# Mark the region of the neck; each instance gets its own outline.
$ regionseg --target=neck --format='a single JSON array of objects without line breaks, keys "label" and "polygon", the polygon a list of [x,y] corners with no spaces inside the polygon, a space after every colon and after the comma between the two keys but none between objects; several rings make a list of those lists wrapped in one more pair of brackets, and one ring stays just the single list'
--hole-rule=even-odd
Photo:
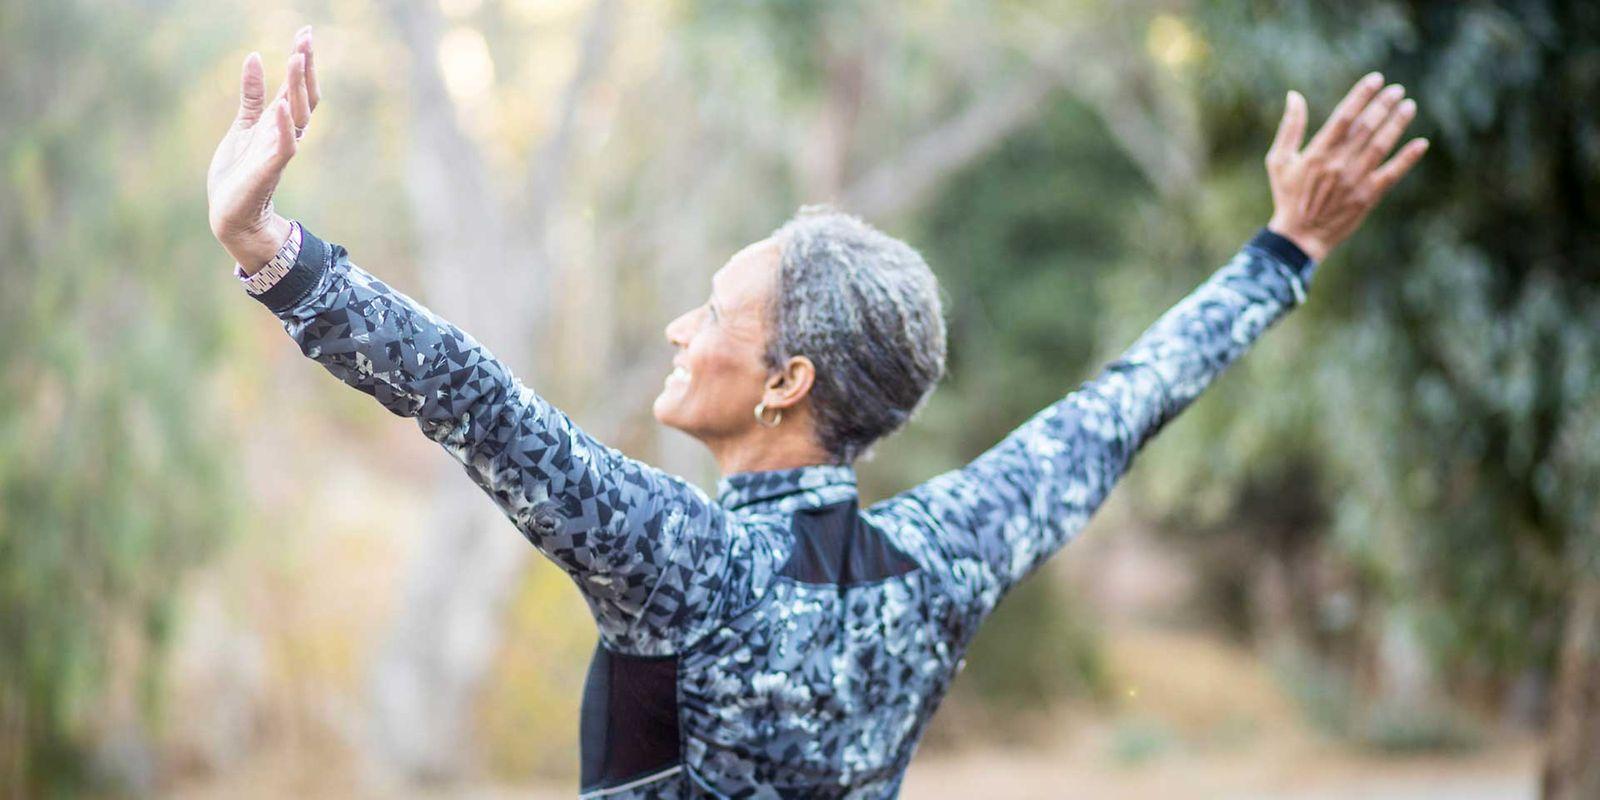
[{"label": "neck", "polygon": [[835,463],[827,454],[816,447],[766,446],[757,444],[746,447],[733,447],[722,450],[713,450],[713,455],[718,464],[721,475],[725,477],[736,473],[785,469]]},{"label": "neck", "polygon": [[782,424],[792,426],[785,430],[781,428],[755,428],[734,439],[707,443],[723,477],[744,472],[775,470],[834,463],[834,459],[816,443],[807,426],[800,425],[800,419],[786,420]]}]

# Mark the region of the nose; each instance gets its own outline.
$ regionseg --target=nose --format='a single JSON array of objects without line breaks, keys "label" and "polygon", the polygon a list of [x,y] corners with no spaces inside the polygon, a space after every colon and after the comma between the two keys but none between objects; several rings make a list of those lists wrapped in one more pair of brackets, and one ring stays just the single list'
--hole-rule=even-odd
[{"label": "nose", "polygon": [[676,347],[686,347],[691,330],[693,310],[680,315],[666,326],[663,333],[670,344]]}]

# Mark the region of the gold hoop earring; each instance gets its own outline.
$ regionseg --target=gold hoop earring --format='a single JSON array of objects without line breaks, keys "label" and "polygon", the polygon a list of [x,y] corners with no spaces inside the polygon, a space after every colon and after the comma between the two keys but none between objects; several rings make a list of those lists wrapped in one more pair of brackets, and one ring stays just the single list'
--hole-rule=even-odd
[{"label": "gold hoop earring", "polygon": [[775,409],[776,415],[772,422],[768,423],[764,417],[766,409],[765,401],[758,403],[754,410],[754,414],[758,424],[768,428],[774,428],[781,424],[783,413],[783,409]]}]

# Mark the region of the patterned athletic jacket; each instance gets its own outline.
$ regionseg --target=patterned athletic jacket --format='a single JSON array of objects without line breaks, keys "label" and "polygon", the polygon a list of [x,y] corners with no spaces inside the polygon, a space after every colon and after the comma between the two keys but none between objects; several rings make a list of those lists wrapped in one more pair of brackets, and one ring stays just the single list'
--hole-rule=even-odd
[{"label": "patterned athletic jacket", "polygon": [[715,496],[595,441],[468,335],[351,263],[345,249],[306,233],[294,267],[257,297],[275,313],[306,355],[396,414],[416,418],[423,432],[456,457],[531,543],[571,575],[591,609],[600,633],[581,706],[582,797],[894,798],[913,751],[978,626],[1005,593],[1081,530],[1140,447],[1303,295],[1315,265],[1289,241],[1263,230],[1211,278],[1159,319],[1121,358],[970,463],[866,508],[859,508],[853,468],[825,466],[728,475]]}]

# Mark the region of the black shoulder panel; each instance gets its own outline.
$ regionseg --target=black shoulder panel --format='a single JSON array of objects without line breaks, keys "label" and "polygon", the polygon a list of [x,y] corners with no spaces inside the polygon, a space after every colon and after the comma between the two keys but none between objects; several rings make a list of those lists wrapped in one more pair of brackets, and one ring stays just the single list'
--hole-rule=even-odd
[{"label": "black shoulder panel", "polygon": [[794,551],[779,575],[805,583],[837,585],[843,587],[877,581],[914,571],[919,567],[910,557],[894,547],[882,533],[861,518],[855,499],[798,511],[793,516]]}]

